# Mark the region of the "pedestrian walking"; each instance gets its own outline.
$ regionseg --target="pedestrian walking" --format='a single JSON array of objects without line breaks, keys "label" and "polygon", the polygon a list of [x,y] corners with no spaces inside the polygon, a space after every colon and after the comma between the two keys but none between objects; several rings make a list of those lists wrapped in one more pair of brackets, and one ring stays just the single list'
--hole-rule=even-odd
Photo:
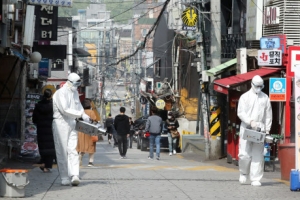
[{"label": "pedestrian walking", "polygon": [[168,119],[166,121],[165,126],[167,127],[168,131],[168,142],[169,150],[169,154],[171,157],[173,153],[174,155],[177,153],[176,150],[177,140],[179,136],[177,128],[179,127],[179,123],[178,122],[175,118],[174,114],[171,112],[169,112],[168,115]]},{"label": "pedestrian walking", "polygon": [[131,117],[129,117],[130,131],[130,133],[128,139],[128,147],[131,148],[132,148],[133,139],[134,131],[134,122],[133,122]]},{"label": "pedestrian walking", "polygon": [[133,105],[131,105],[131,111],[132,117],[134,114],[135,110]]},{"label": "pedestrian walking", "polygon": [[268,135],[271,128],[272,122],[272,110],[270,100],[266,94],[261,91],[264,87],[264,80],[259,76],[257,75],[252,78],[251,89],[242,95],[239,100],[237,114],[241,121],[239,143],[239,168],[240,174],[239,181],[241,184],[245,184],[249,175],[252,186],[261,186],[260,180],[262,179],[264,171],[264,143],[256,143],[243,139],[243,135],[248,127],[254,130],[260,129],[261,132],[266,132]]},{"label": "pedestrian walking", "polygon": [[111,140],[113,135],[113,125],[114,121],[111,115],[111,112],[110,114],[109,112],[108,117],[105,121],[105,126],[107,130],[106,133],[107,131],[108,137],[108,143],[111,144]]},{"label": "pedestrian walking", "polygon": [[[79,157],[80,165],[81,165],[84,154],[88,153],[89,155],[89,160],[88,167],[92,167],[93,166],[94,158],[94,154],[96,151],[96,141],[92,140],[93,136],[80,132],[78,132],[78,141],[76,149],[79,155]],[[91,105],[90,100],[87,100],[87,99],[83,101],[83,106],[85,114],[86,114],[94,121],[96,121],[96,116],[93,110],[91,110]]]},{"label": "pedestrian walking", "polygon": [[52,128],[53,114],[52,91],[49,89],[45,89],[43,96],[43,99],[36,104],[33,112],[32,119],[34,124],[36,124],[37,130],[37,139],[41,160],[39,161],[44,165],[39,168],[45,173],[50,172],[51,172],[52,167],[54,159],[55,159],[55,149]]},{"label": "pedestrian walking", "polygon": [[144,132],[149,132],[150,134],[149,139],[150,145],[149,143],[150,149],[148,159],[153,159],[154,143],[156,146],[156,159],[159,160],[160,160],[160,143],[162,128],[162,118],[158,116],[157,115],[157,108],[155,107],[151,109],[151,115],[147,120]]},{"label": "pedestrian walking", "polygon": [[128,144],[127,138],[129,137],[130,127],[129,122],[129,118],[125,113],[126,110],[125,107],[120,107],[120,114],[115,117],[114,124],[115,129],[117,133],[118,143],[118,147],[121,158],[122,159],[126,158],[127,148],[127,142]]},{"label": "pedestrian walking", "polygon": [[61,179],[61,185],[65,186],[69,186],[71,184],[75,186],[79,185],[80,181],[79,176],[79,156],[76,150],[78,139],[78,133],[75,129],[76,122],[75,119],[78,118],[82,118],[85,122],[90,122],[90,117],[86,115],[82,106],[80,102],[77,88],[81,85],[81,81],[79,76],[75,73],[71,73],[68,77],[68,81],[59,89],[54,93],[53,98],[53,124],[52,124],[54,140],[58,167]]}]

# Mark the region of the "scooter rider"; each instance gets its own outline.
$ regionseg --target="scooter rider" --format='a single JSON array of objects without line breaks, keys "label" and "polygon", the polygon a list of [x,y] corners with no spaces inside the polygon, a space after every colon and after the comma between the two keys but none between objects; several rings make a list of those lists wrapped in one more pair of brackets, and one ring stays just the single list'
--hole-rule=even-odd
[{"label": "scooter rider", "polygon": [[251,89],[242,95],[239,100],[238,107],[237,115],[241,120],[239,146],[239,167],[240,175],[239,182],[242,184],[246,183],[247,179],[247,176],[249,176],[252,186],[261,186],[260,180],[263,176],[264,168],[264,143],[254,143],[243,139],[243,135],[246,127],[250,125],[252,129],[257,130],[258,127],[263,132],[269,133],[272,123],[272,111],[271,104],[269,98],[266,94],[261,91],[264,87],[263,80],[260,76],[257,75],[253,77],[251,85]]},{"label": "scooter rider", "polygon": [[53,119],[53,133],[55,145],[57,160],[58,167],[61,179],[61,185],[70,185],[69,177],[71,177],[71,182],[73,186],[77,186],[80,182],[79,177],[79,157],[76,149],[78,137],[78,133],[75,129],[75,118],[81,118],[88,123],[90,121],[90,117],[86,115],[82,106],[80,102],[78,93],[77,88],[81,85],[81,81],[79,76],[75,73],[71,73],[68,77],[68,81],[63,85],[63,87],[56,91],[53,96]]}]

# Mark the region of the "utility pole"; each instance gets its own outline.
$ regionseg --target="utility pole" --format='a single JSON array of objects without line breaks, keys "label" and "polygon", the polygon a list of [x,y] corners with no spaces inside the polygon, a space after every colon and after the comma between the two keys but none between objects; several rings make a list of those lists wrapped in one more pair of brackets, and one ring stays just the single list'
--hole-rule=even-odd
[{"label": "utility pole", "polygon": [[104,103],[103,96],[104,98],[104,91],[103,91],[105,87],[104,88],[105,80],[105,74],[106,76],[105,71],[106,71],[105,69],[105,65],[108,63],[105,63],[105,58],[106,42],[106,28],[104,28],[103,34],[103,38],[102,45],[103,43],[102,53],[102,57],[101,68],[102,84],[101,90],[100,103],[100,114],[101,122],[103,122],[103,113],[105,112],[103,112],[105,104]]},{"label": "utility pole", "polygon": [[[210,49],[211,55],[211,60],[210,64],[211,68],[215,67],[221,64],[221,0],[212,0],[211,3],[211,45]],[[222,143],[220,135],[221,131],[218,135],[214,136],[213,135],[215,130],[211,129],[210,130],[210,136],[211,134],[210,141],[210,159],[219,159],[221,156],[221,149]],[[210,115],[210,121],[212,121],[212,113],[215,112],[217,113],[219,108],[218,103],[216,92],[214,92],[213,87],[209,87],[209,100],[208,102],[210,103],[209,107],[211,112]],[[214,80],[214,77],[211,77],[210,84],[211,86]],[[211,125],[213,124],[210,124],[210,128],[212,128]],[[222,129],[217,129],[220,130]]]},{"label": "utility pole", "polygon": [[[210,159],[210,152],[209,127],[209,121],[207,109],[207,95],[202,89],[202,85],[204,84],[203,75],[203,74],[206,69],[206,62],[204,50],[204,39],[203,41],[204,33],[204,29],[203,22],[204,24],[203,13],[203,1],[198,1],[197,3],[198,17],[198,26],[199,36],[197,40],[196,52],[198,53],[197,56],[197,72],[199,73],[200,81],[199,79],[198,98],[197,119],[196,130],[196,134],[198,134],[202,136],[204,136],[205,146],[205,153],[206,159]],[[199,127],[199,122],[201,126],[201,128],[200,129]]]}]

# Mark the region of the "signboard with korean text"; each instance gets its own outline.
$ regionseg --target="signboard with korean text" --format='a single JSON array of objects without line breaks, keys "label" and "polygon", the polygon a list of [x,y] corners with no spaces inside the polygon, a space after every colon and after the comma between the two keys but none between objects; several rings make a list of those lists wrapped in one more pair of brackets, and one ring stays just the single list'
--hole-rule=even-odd
[{"label": "signboard with korean text", "polygon": [[50,71],[51,67],[50,68],[51,64],[51,60],[49,59],[44,58],[39,62],[38,73],[40,77],[50,77],[51,75],[51,69]]},{"label": "signboard with korean text", "polygon": [[260,40],[260,48],[263,49],[279,49],[280,47],[280,38],[278,37],[262,37]]},{"label": "signboard with korean text", "polygon": [[286,100],[286,78],[270,78],[269,83],[269,95],[270,101],[285,102]]},{"label": "signboard with korean text", "polygon": [[35,11],[36,18],[35,23],[35,40],[57,41],[57,33],[58,13],[58,7],[45,5],[41,5],[43,6],[36,6]]},{"label": "signboard with korean text", "polygon": [[274,49],[275,50],[258,50],[258,66],[281,66],[282,64],[282,52],[283,51]]},{"label": "signboard with korean text", "polygon": [[164,109],[165,107],[165,101],[161,99],[157,100],[155,104],[158,109]]},{"label": "signboard with korean text", "polygon": [[[294,168],[300,170],[300,150],[299,152],[300,146],[300,65],[299,65],[295,67],[294,74],[295,74],[294,79],[294,85],[295,109],[295,123],[294,121],[295,127],[295,162],[296,168]],[[291,124],[293,123],[292,121]]]},{"label": "signboard with korean text", "polygon": [[59,7],[72,7],[72,0],[29,0],[28,2],[29,4],[42,5],[49,5]]},{"label": "signboard with korean text", "polygon": [[280,10],[280,8],[278,7],[266,7],[264,8],[263,25],[272,25],[279,24]]}]

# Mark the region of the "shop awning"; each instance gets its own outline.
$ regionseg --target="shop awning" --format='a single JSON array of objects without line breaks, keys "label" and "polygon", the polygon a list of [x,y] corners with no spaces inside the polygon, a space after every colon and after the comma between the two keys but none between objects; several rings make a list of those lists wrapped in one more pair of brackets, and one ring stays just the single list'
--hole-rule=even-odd
[{"label": "shop awning", "polygon": [[79,57],[88,57],[92,55],[88,52],[81,48],[73,48],[73,55]]},{"label": "shop awning", "polygon": [[228,94],[228,90],[235,87],[239,86],[251,80],[256,75],[258,75],[262,77],[270,75],[276,73],[280,72],[283,69],[275,68],[261,68],[256,70],[248,72],[249,73],[239,74],[234,76],[226,77],[228,78],[219,79],[214,81],[214,90],[221,93]]},{"label": "shop awning", "polygon": [[233,66],[232,65],[236,64],[237,62],[237,58],[233,58],[235,59],[232,59],[222,64],[212,68],[212,69],[207,70],[206,72],[208,76],[216,76],[220,74],[229,68]]}]

